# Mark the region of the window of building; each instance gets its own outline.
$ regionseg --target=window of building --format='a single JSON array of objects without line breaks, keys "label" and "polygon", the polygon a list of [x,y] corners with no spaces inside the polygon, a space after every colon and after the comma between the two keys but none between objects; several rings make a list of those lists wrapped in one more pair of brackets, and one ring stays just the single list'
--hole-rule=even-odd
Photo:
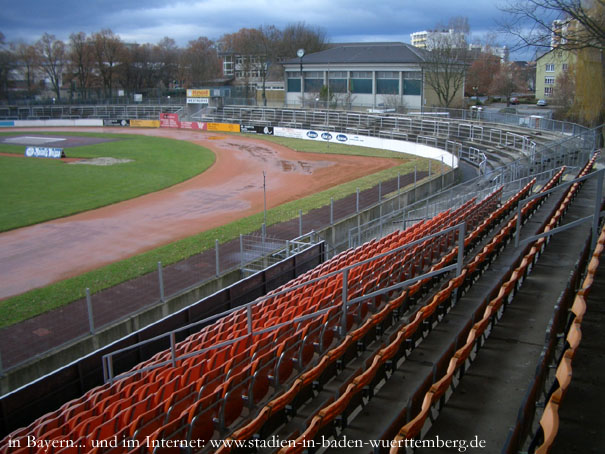
[{"label": "window of building", "polygon": [[399,72],[393,71],[377,71],[376,74],[376,90],[377,94],[399,94]]},{"label": "window of building", "polygon": [[420,96],[422,92],[422,80],[411,80],[405,79],[403,82],[403,95],[413,95]]},{"label": "window of building", "polygon": [[550,76],[546,77],[545,78],[545,84],[551,84],[551,85],[555,83],[555,78]]},{"label": "window of building", "polygon": [[562,69],[563,71],[567,71],[568,69],[568,65],[567,63],[563,63],[562,65]]},{"label": "window of building", "polygon": [[299,78],[292,78],[288,77],[287,82],[287,92],[291,93],[295,92],[300,93],[301,91],[301,79]]},{"label": "window of building", "polygon": [[554,72],[555,70],[555,64],[551,63],[547,64],[546,63],[545,68],[546,72]]},{"label": "window of building", "polygon": [[334,79],[330,78],[329,83],[329,87],[331,92],[336,93],[346,93],[347,91],[347,79]]},{"label": "window of building", "polygon": [[304,73],[304,91],[312,93],[319,93],[319,92],[324,84],[323,73],[319,71],[309,71]]},{"label": "window of building", "polygon": [[544,95],[545,97],[549,97],[552,96],[553,91],[553,87],[545,87],[544,90]]},{"label": "window of building", "polygon": [[351,93],[360,94],[372,94],[373,90],[372,71],[352,71],[351,74],[350,85],[350,89]]},{"label": "window of building", "polygon": [[330,92],[335,93],[347,93],[347,71],[328,71],[329,86]]}]

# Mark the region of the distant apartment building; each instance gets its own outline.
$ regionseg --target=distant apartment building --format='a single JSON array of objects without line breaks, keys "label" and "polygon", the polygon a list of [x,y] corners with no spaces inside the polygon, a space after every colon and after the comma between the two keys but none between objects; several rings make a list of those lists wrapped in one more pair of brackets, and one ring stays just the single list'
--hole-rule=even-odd
[{"label": "distant apartment building", "polygon": [[505,46],[501,47],[484,45],[480,44],[470,44],[469,49],[473,57],[473,58],[477,58],[480,54],[488,54],[493,55],[499,58],[502,63],[509,62],[509,49]]},{"label": "distant apartment building", "polygon": [[554,91],[557,78],[563,73],[569,69],[570,65],[574,64],[576,60],[576,56],[574,52],[566,51],[556,48],[538,58],[536,64],[536,98],[549,98],[553,96]]},{"label": "distant apartment building", "polygon": [[565,36],[568,34],[571,23],[570,20],[555,20],[552,22],[551,44],[550,42],[551,50],[565,44],[566,42]]},{"label": "distant apartment building", "polygon": [[411,42],[412,46],[419,48],[430,50],[433,41],[437,40],[441,37],[447,38],[451,38],[462,41],[464,36],[463,34],[452,29],[446,30],[433,30],[416,32],[411,34]]}]

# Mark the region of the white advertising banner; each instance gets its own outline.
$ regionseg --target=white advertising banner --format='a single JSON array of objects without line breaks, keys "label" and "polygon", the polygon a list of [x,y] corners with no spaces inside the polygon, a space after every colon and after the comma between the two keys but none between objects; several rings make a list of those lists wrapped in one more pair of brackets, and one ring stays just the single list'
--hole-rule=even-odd
[{"label": "white advertising banner", "polygon": [[209,98],[187,98],[187,104],[209,104]]},{"label": "white advertising banner", "polygon": [[398,140],[358,135],[332,132],[317,130],[305,130],[290,128],[274,127],[274,135],[284,137],[335,143],[340,143],[357,146],[380,149],[409,154],[439,161],[443,161],[443,163],[454,168],[458,167],[458,159],[452,154],[444,150],[422,144]]},{"label": "white advertising banner", "polygon": [[103,119],[78,119],[74,120],[62,119],[56,119],[52,120],[14,120],[14,127],[67,127],[90,126],[103,126]]}]

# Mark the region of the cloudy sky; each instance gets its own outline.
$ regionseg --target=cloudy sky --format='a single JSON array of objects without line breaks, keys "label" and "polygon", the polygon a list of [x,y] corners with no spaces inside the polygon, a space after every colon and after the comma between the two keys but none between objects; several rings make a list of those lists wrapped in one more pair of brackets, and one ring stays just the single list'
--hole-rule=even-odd
[{"label": "cloudy sky", "polygon": [[[489,33],[497,33],[497,20],[503,17],[497,5],[500,0],[303,0],[294,1],[274,0],[87,0],[1,0],[0,29],[8,42],[34,42],[45,32],[53,34],[58,38],[66,40],[71,33],[83,31],[88,34],[109,28],[126,42],[155,43],[166,36],[173,38],[179,46],[185,46],[189,40],[202,36],[215,39],[244,27],[256,27],[262,25],[274,25],[281,28],[290,23],[302,22],[323,28],[330,42],[371,41],[410,41],[410,33],[432,28],[438,23],[446,23],[450,17],[468,16],[473,38],[482,38]],[[505,44],[507,39],[504,35],[496,35],[496,44]]]}]

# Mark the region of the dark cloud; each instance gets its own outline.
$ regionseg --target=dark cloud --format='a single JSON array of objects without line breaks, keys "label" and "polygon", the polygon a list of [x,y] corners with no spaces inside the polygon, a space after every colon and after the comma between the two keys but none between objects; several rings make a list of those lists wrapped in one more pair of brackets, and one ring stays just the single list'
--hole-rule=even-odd
[{"label": "dark cloud", "polygon": [[72,32],[92,33],[108,28],[129,42],[156,42],[165,36],[173,37],[181,46],[202,35],[214,39],[244,27],[255,27],[261,25],[274,25],[282,27],[290,23],[303,21],[310,26],[318,26],[324,29],[330,41],[409,41],[410,33],[432,28],[439,23],[446,23],[453,16],[467,16],[473,32],[483,34],[495,30],[495,19],[501,14],[493,0],[474,0],[470,9],[468,0],[460,0],[417,2],[394,0],[371,2],[364,0],[303,0],[296,2],[285,2],[281,0],[212,0],[167,2],[163,0],[64,0],[56,1],[28,0],[4,4],[0,27],[7,41],[34,42],[46,31],[66,40]]}]

